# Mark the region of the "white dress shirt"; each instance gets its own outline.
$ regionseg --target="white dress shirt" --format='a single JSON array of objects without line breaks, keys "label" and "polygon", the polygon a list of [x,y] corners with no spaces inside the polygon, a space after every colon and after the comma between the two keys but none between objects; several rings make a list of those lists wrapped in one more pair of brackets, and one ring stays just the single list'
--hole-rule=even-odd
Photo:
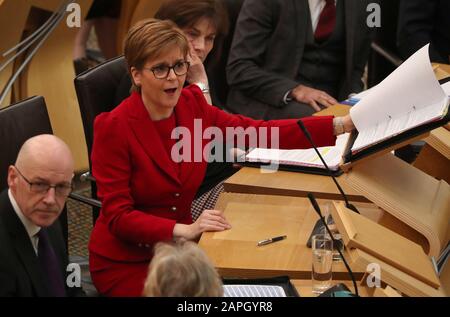
[{"label": "white dress shirt", "polygon": [[38,240],[37,233],[40,231],[41,227],[37,226],[27,218],[24,216],[15,199],[13,195],[12,194],[10,189],[8,189],[8,195],[12,206],[14,210],[24,226],[27,232],[35,252],[37,254],[38,250],[37,246],[38,244]]}]

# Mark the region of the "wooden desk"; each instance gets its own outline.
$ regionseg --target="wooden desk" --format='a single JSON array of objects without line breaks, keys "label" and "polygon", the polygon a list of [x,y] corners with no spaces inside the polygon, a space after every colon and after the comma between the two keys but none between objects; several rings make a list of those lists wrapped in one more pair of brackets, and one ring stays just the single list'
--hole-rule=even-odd
[{"label": "wooden desk", "polygon": [[443,79],[450,76],[450,65],[447,64],[433,63],[432,64],[436,78],[439,80]]},{"label": "wooden desk", "polygon": [[339,104],[337,104],[330,107],[313,114],[313,116],[326,116],[330,115],[337,116],[344,116],[348,114],[350,110],[351,107],[347,105]]},{"label": "wooden desk", "polygon": [[[311,249],[306,247],[307,240],[318,217],[312,208],[308,199],[295,197],[222,193],[215,208],[225,210],[225,215],[232,225],[232,229],[221,232],[204,232],[198,244],[207,253],[222,277],[244,277],[251,278],[287,275],[294,279],[311,279]],[[342,262],[334,262],[333,267],[333,273],[336,279],[349,279],[348,273]],[[285,234],[289,237],[285,240],[257,248],[257,241],[266,238]],[[380,211],[371,204],[361,204],[357,206],[363,214],[373,218]],[[357,280],[362,277],[362,272],[354,271]],[[319,204],[324,205],[324,201],[319,200]]]},{"label": "wooden desk", "polygon": [[[311,192],[315,194],[316,198],[339,200],[343,199],[331,177],[327,176],[299,173],[295,172],[277,171],[274,173],[261,173],[260,168],[244,167],[224,182],[224,188],[225,192],[245,193],[306,197],[307,193]],[[338,182],[351,201],[368,202],[368,200],[357,191],[351,188],[346,182],[344,177],[338,177]]]}]

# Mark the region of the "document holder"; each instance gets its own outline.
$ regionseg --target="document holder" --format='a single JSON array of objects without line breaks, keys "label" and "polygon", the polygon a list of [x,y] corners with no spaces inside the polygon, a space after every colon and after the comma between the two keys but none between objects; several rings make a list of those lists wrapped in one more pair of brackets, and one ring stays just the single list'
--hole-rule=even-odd
[{"label": "document holder", "polygon": [[351,211],[341,202],[334,202],[331,212],[349,253],[352,261],[351,265],[353,269],[366,270],[367,273],[374,273],[370,271],[376,264],[380,267],[379,277],[382,281],[408,296],[439,296],[443,294],[440,282],[431,260],[419,245],[384,227],[373,221]]},{"label": "document holder", "polygon": [[372,155],[380,152],[384,153],[383,150],[387,149],[390,151],[397,149],[407,144],[414,142],[418,136],[422,139],[424,135],[426,135],[432,130],[442,126],[446,124],[450,121],[450,111],[445,116],[439,120],[430,122],[426,124],[416,127],[369,147],[358,152],[353,154],[350,149],[350,146],[357,136],[357,132],[352,133],[349,140],[349,143],[343,158],[343,165],[349,163],[353,163],[361,159]]},{"label": "document holder", "polygon": [[393,216],[391,223],[383,223],[387,228],[397,231],[401,225],[407,228],[398,233],[421,245],[424,250],[428,255],[437,257],[447,243],[447,231],[449,226],[450,212],[450,186],[444,180],[438,180],[389,153],[381,156],[370,156],[361,160],[350,168],[343,176],[346,184],[385,211]]},{"label": "document holder", "polygon": [[[328,171],[328,170],[324,168],[310,167],[307,166],[293,165],[280,164],[276,166],[277,171],[278,170],[303,173],[318,175],[329,176],[331,171],[331,173],[333,176],[337,177],[343,174],[343,170],[341,169]],[[252,162],[242,162],[241,165],[247,167],[266,168],[270,169],[270,163]]]}]

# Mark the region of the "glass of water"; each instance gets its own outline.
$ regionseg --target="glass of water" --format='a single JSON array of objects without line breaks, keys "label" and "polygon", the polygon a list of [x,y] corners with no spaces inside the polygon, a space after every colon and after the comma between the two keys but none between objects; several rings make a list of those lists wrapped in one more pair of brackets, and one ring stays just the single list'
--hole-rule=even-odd
[{"label": "glass of water", "polygon": [[312,289],[313,293],[320,294],[322,293],[330,287],[332,283],[332,274],[333,252],[333,242],[328,234],[317,234],[312,237]]}]

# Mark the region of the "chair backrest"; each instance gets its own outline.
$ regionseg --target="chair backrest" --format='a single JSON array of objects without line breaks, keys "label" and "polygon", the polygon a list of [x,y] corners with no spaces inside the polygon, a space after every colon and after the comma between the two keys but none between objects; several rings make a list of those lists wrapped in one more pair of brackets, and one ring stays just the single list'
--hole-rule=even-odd
[{"label": "chair backrest", "polygon": [[35,96],[9,106],[0,110],[0,137],[1,143],[0,166],[0,192],[7,187],[7,172],[8,166],[14,164],[22,144],[31,137],[41,134],[51,134],[53,133],[45,102],[43,96]]},{"label": "chair backrest", "polygon": [[117,99],[118,88],[125,78],[129,82],[131,81],[127,75],[126,63],[124,57],[122,56],[107,61],[77,76],[74,81],[75,87],[80,109],[89,156],[92,150],[93,134],[93,125],[95,117],[100,113],[110,111],[120,103]]},{"label": "chair backrest", "polygon": [[[52,128],[44,98],[41,96],[34,96],[1,109],[0,110],[0,192],[7,188],[7,174],[8,166],[15,163],[18,153],[21,147],[26,140],[34,136],[42,134],[53,134]],[[67,248],[68,238],[68,231],[67,212],[65,207],[60,216],[59,220],[61,224]]]}]

